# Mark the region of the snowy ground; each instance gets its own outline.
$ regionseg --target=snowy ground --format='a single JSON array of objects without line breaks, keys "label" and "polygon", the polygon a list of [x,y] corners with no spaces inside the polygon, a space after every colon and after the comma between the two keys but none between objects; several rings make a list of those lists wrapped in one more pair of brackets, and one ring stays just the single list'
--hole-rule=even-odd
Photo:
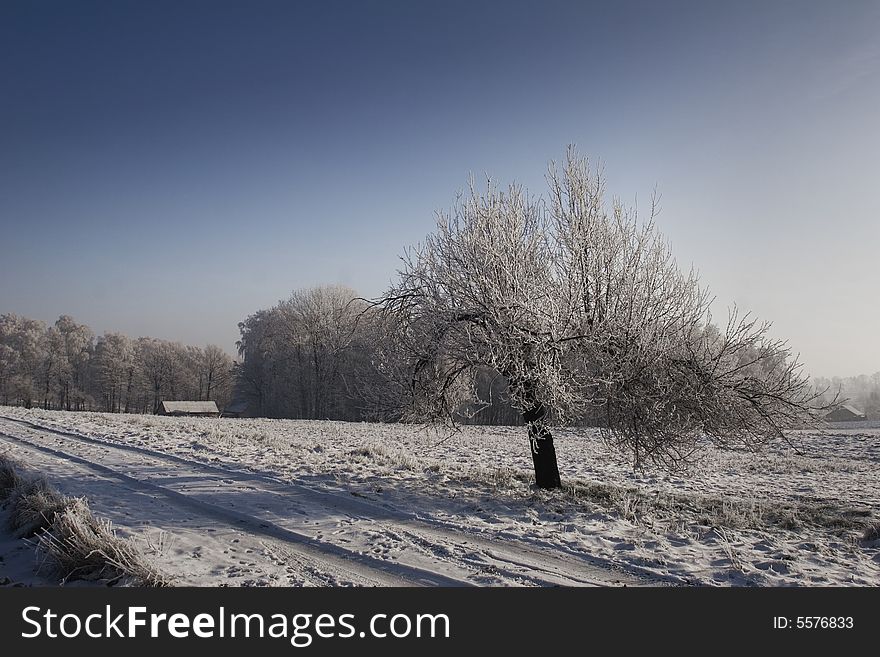
[{"label": "snowy ground", "polygon": [[558,431],[556,444],[565,491],[545,492],[530,485],[530,458],[523,428],[466,427],[452,437],[412,426],[256,419],[194,419],[39,411],[0,407],[0,449],[47,477],[63,493],[86,496],[95,514],[110,518],[123,534],[137,537],[149,552],[159,550],[159,564],[182,584],[209,585],[707,585],[880,585],[880,539],[865,530],[880,520],[880,429],[836,430],[792,435],[797,451],[785,444],[774,445],[759,455],[709,450],[690,474],[633,473],[628,460],[605,449],[597,435],[589,430]]}]

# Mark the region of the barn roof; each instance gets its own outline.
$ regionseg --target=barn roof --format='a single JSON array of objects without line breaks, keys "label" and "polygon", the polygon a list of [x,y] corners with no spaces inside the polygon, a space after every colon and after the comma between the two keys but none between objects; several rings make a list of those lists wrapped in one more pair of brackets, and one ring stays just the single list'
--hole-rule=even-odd
[{"label": "barn roof", "polygon": [[857,417],[864,418],[865,414],[861,411],[855,407],[849,404],[839,404],[832,409],[827,415],[831,415],[839,413],[840,411],[844,411],[852,415]]},{"label": "barn roof", "polygon": [[179,412],[186,413],[219,413],[218,407],[214,401],[163,401],[162,404],[164,412],[169,413]]},{"label": "barn roof", "polygon": [[863,412],[851,405],[847,404],[841,404],[838,408],[844,409],[856,415],[863,416],[864,414]]}]

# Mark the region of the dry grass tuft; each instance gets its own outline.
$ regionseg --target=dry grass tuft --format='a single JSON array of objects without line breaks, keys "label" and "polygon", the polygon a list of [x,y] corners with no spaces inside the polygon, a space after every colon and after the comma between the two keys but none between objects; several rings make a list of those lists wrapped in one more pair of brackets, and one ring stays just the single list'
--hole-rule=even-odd
[{"label": "dry grass tuft", "polygon": [[396,469],[401,469],[416,472],[425,470],[434,472],[439,471],[439,465],[428,460],[421,460],[409,453],[401,449],[388,446],[380,442],[372,442],[347,452],[348,456],[372,460],[380,465],[384,465]]},{"label": "dry grass tuft", "polygon": [[120,582],[137,586],[168,586],[170,582],[167,577],[145,559],[132,541],[119,537],[108,520],[95,518],[84,499],[75,498],[60,512],[55,514],[51,526],[38,536],[38,544],[62,579],[104,580],[114,584]]},{"label": "dry grass tuft", "polygon": [[0,500],[9,506],[9,524],[17,537],[33,537],[37,550],[43,554],[43,561],[65,581],[72,579],[97,580],[112,584],[122,583],[134,586],[168,586],[172,581],[148,561],[132,541],[118,536],[109,521],[95,518],[84,499],[64,496],[48,484],[44,478],[23,475],[18,465],[5,454],[0,454]]},{"label": "dry grass tuft", "polygon": [[869,524],[865,529],[862,536],[862,541],[867,542],[871,542],[880,540],[880,521],[875,521]]},{"label": "dry grass tuft", "polygon": [[10,495],[15,490],[21,485],[21,478],[13,460],[5,454],[0,454],[0,502],[5,501]]},{"label": "dry grass tuft", "polygon": [[25,538],[33,536],[39,532],[49,529],[56,514],[63,512],[70,503],[70,499],[51,488],[43,478],[23,479],[19,486],[10,496],[10,525],[16,537]]}]

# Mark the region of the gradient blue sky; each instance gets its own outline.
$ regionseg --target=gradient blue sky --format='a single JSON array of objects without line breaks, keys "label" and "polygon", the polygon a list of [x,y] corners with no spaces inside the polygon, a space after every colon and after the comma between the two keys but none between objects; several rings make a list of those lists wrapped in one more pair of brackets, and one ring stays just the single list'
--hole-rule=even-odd
[{"label": "gradient blue sky", "polygon": [[880,194],[880,4],[876,2],[444,2],[84,1],[6,0],[0,11],[0,310],[51,321],[64,312],[100,331],[114,330],[234,349],[238,320],[304,286],[339,281],[373,297],[385,290],[403,249],[433,230],[433,211],[448,206],[471,172],[522,183],[541,194],[546,162],[561,157],[568,142],[604,164],[611,192],[645,205],[655,184],[662,195],[661,227],[683,266],[694,263],[717,298],[718,315],[733,301],[774,322],[774,334],[788,338],[813,375],[848,375],[880,371]]}]

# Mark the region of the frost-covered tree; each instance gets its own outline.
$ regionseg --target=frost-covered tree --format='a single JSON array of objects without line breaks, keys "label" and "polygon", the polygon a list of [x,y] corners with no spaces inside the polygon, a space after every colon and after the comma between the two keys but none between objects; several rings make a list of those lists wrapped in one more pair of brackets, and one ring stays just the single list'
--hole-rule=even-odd
[{"label": "frost-covered tree", "polygon": [[91,364],[94,399],[100,399],[103,410],[110,412],[118,412],[129,409],[135,384],[136,367],[134,346],[129,337],[119,333],[105,333],[96,341],[94,357]]},{"label": "frost-covered tree", "polygon": [[231,389],[233,370],[233,359],[220,347],[210,343],[199,353],[198,370],[200,393],[199,399],[218,401],[218,406],[223,407],[228,403],[231,395]]},{"label": "frost-covered tree", "polygon": [[53,400],[61,397],[59,382],[63,377],[63,373],[66,363],[63,337],[56,327],[50,326],[41,337],[40,346],[41,361],[39,371],[39,388],[42,406],[46,410],[52,407]]},{"label": "frost-covered tree", "polygon": [[355,382],[359,373],[370,365],[373,345],[370,324],[365,315],[367,304],[352,290],[343,286],[320,286],[296,291],[270,309],[258,311],[239,324],[241,336],[238,346],[242,362],[236,371],[238,391],[248,400],[251,414],[310,419],[363,419],[365,402]]},{"label": "frost-covered tree", "polygon": [[70,410],[83,410],[90,400],[89,389],[89,360],[93,356],[94,342],[94,333],[88,326],[78,323],[69,315],[62,315],[53,326],[59,333],[63,346],[62,356],[58,374],[59,408]]},{"label": "frost-covered tree", "polygon": [[43,348],[45,344],[44,336],[47,328],[43,322],[22,317],[12,314],[0,315],[0,343],[4,345],[3,354],[5,366],[2,373],[3,403],[18,403],[30,408],[35,399],[39,399],[39,382],[44,359]]},{"label": "frost-covered tree", "polygon": [[273,310],[259,310],[248,317],[238,325],[241,337],[237,344],[238,351],[241,361],[235,372],[237,387],[246,399],[250,412],[257,416],[266,416],[272,407],[272,394],[276,387],[274,372],[272,367],[273,357]]},{"label": "frost-covered tree", "polygon": [[769,326],[733,312],[722,331],[711,324],[710,299],[694,271],[681,271],[654,223],[656,204],[646,222],[618,201],[606,202],[604,178],[570,149],[561,170],[552,163],[548,174],[549,198],[533,198],[517,185],[502,191],[490,183],[479,191],[472,182],[468,193],[460,196],[450,212],[438,213],[436,232],[404,256],[398,280],[380,303],[386,335],[378,365],[392,384],[387,406],[406,420],[452,420],[462,409],[481,404],[474,381],[487,367],[503,378],[509,403],[520,412],[527,427],[537,486],[548,488],[561,486],[550,425],[574,422],[601,409],[606,440],[631,451],[638,466],[647,460],[671,468],[687,462],[703,436],[718,445],[753,447],[811,419],[812,390],[784,343],[768,337]]},{"label": "frost-covered tree", "polygon": [[306,406],[310,417],[325,419],[332,415],[345,417],[347,393],[344,380],[349,353],[352,349],[356,333],[358,315],[364,305],[353,290],[344,286],[334,285],[294,291],[289,299],[278,305],[278,325],[282,339],[295,352],[300,378],[300,389],[306,393]]}]

